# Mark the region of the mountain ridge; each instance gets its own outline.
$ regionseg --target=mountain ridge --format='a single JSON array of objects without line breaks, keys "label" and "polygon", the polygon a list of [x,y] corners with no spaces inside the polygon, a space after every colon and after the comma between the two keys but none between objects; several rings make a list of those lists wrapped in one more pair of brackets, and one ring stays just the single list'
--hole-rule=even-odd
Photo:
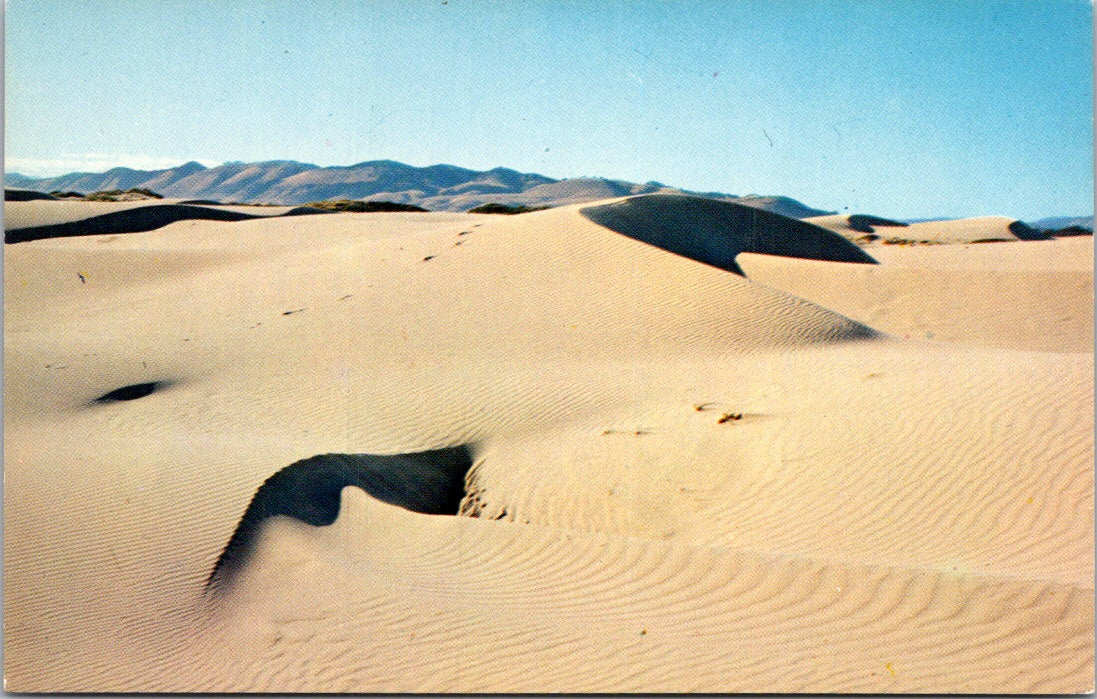
[{"label": "mountain ridge", "polygon": [[322,166],[290,160],[270,160],[249,163],[234,161],[208,168],[193,160],[176,167],[159,170],[137,170],[119,166],[100,173],[76,172],[48,178],[29,177],[18,173],[5,173],[5,186],[41,192],[62,191],[86,192],[119,189],[146,188],[171,198],[263,203],[293,206],[328,199],[384,200],[441,211],[463,211],[488,203],[533,206],[559,206],[616,197],[655,193],[683,193],[742,203],[796,218],[831,214],[785,196],[736,195],[717,192],[694,192],[651,181],[644,184],[598,177],[555,178],[499,167],[481,171],[445,164],[418,167],[391,160],[371,160],[343,166]]}]

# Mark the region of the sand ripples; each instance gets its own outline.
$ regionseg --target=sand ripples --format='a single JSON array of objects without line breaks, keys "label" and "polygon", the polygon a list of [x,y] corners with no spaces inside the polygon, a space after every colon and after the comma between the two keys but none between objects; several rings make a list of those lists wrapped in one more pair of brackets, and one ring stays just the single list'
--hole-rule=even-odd
[{"label": "sand ripples", "polygon": [[[988,350],[895,341],[825,308],[601,227],[570,207],[495,220],[327,216],[211,225],[183,223],[122,238],[33,242],[9,248],[5,268],[5,465],[5,669],[10,689],[81,691],[1078,691],[1093,683],[1092,355]],[[354,487],[342,490],[339,517],[327,527],[271,516],[258,527],[253,554],[224,595],[203,595],[204,581],[258,488],[280,468],[318,454],[398,454],[467,445],[471,451],[465,517],[421,515],[381,503]],[[134,385],[133,400],[94,401]]]}]

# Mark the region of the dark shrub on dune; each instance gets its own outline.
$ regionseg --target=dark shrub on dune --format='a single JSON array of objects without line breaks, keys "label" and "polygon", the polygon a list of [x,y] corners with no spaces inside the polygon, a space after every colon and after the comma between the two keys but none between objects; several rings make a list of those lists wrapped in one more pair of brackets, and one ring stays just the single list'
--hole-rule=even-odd
[{"label": "dark shrub on dune", "polygon": [[467,213],[513,215],[548,209],[548,206],[538,206],[530,207],[523,205],[509,205],[496,203],[492,202],[469,209]]},{"label": "dark shrub on dune", "polygon": [[84,196],[85,201],[106,201],[110,202],[131,199],[149,198],[150,199],[162,199],[163,196],[146,188],[132,188],[128,190],[106,190],[93,192]]},{"label": "dark shrub on dune", "polygon": [[298,208],[305,209],[310,209],[327,212],[358,212],[362,213],[383,212],[425,212],[429,210],[416,206],[386,201],[369,201],[341,199],[339,200],[329,200],[310,202]]},{"label": "dark shrub on dune", "polygon": [[55,190],[50,192],[50,195],[58,199],[83,199],[86,194],[75,191],[67,191]]}]

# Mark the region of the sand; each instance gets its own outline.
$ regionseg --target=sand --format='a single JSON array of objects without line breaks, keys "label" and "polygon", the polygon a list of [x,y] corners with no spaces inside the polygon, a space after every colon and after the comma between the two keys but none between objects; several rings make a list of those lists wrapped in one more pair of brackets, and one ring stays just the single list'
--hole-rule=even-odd
[{"label": "sand", "polygon": [[930,221],[910,224],[881,217],[859,214],[848,215],[837,214],[803,219],[805,222],[831,230],[864,246],[901,244],[911,245],[1006,242],[1020,240],[1047,240],[1052,237],[1047,233],[1033,228],[1021,221],[1005,217],[995,216]]},{"label": "sand", "polygon": [[[738,273],[660,249],[667,222],[729,216],[686,196],[604,202],[641,209],[653,234],[630,237],[595,223],[579,205],[510,217],[461,214],[336,214],[224,222],[185,220],[142,233],[57,238],[5,246],[5,678],[8,691],[530,692],[539,691],[1083,692],[1092,690],[1094,654],[1092,239],[868,249],[876,264],[780,258],[799,243],[735,249]],[[223,587],[206,582],[261,485],[287,466],[325,454],[366,455],[382,472],[388,456],[463,447],[471,457],[460,516],[411,511],[352,486],[338,489],[339,516],[326,527],[281,514],[259,521],[246,559]],[[748,223],[730,238],[751,239]]]}]

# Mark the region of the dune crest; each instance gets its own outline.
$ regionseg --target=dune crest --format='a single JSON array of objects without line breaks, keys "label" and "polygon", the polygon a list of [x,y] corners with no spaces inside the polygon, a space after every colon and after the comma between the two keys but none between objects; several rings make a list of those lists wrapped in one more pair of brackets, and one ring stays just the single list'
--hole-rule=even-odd
[{"label": "dune crest", "polygon": [[876,264],[871,256],[832,231],[795,219],[745,205],[690,196],[651,194],[580,209],[582,214],[596,223],[619,233],[680,255],[745,276],[734,258],[744,252],[831,261]]},{"label": "dune crest", "polygon": [[469,449],[465,446],[415,453],[387,455],[353,454],[326,454],[299,461],[278,471],[259,487],[209,576],[207,587],[220,588],[227,584],[233,573],[246,562],[258,531],[266,519],[278,516],[291,517],[316,527],[331,525],[338,518],[340,493],[346,486],[356,486],[377,499],[417,512],[429,514],[457,514],[459,504],[465,495],[465,476],[472,464]]}]

